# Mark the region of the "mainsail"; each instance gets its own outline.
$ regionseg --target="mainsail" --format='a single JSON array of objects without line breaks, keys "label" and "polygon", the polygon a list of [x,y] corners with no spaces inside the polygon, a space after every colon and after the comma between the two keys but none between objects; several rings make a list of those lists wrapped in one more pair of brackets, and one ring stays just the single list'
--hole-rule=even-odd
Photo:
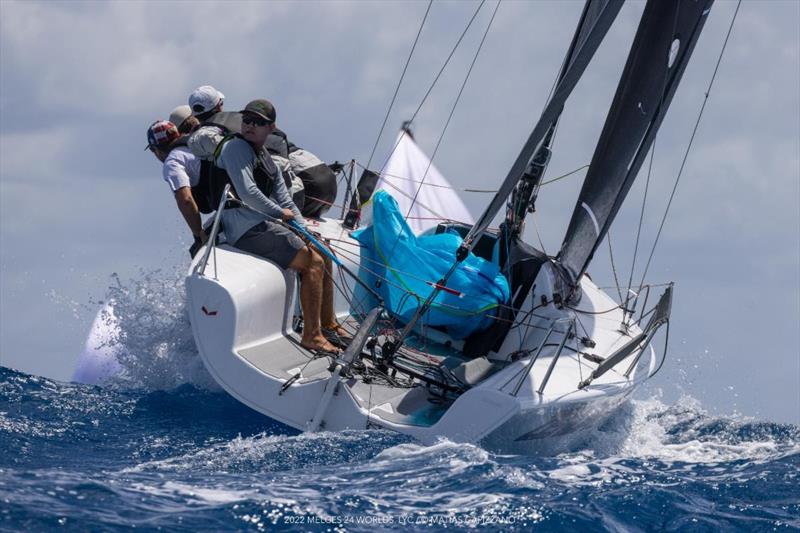
[{"label": "mainsail", "polygon": [[637,174],[667,111],[714,0],[648,0],[611,107],[597,145],[561,249],[557,259],[564,266],[575,284],[586,269],[595,251],[607,232]]}]

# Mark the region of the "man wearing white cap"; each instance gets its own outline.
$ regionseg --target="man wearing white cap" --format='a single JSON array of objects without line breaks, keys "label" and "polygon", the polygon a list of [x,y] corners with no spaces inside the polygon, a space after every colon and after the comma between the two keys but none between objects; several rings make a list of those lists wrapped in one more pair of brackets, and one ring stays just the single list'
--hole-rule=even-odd
[{"label": "man wearing white cap", "polygon": [[192,115],[196,117],[201,123],[222,110],[224,102],[225,95],[210,85],[204,85],[196,89],[190,94],[188,102]]}]

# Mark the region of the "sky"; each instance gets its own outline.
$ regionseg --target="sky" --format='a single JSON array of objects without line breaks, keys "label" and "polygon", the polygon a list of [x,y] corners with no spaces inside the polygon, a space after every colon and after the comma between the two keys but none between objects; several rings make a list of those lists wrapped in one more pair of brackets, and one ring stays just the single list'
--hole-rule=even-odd
[{"label": "sky", "polygon": [[[278,124],[294,142],[327,160],[367,162],[428,2],[73,2],[0,1],[0,365],[62,380],[69,379],[93,317],[117,275],[122,282],[163,275],[168,280],[188,267],[188,233],[152,154],[143,151],[146,127],[184,102],[195,87],[209,83],[226,93],[226,109],[236,110],[253,98],[269,98],[277,108]],[[800,422],[800,1],[743,2],[648,273],[649,283],[676,282],[668,361],[648,390],[670,402],[687,393],[712,412],[741,414],[779,422]],[[490,189],[501,182],[542,110],[581,11],[582,2],[502,1],[447,130],[442,131],[496,3],[487,1],[412,125],[420,146],[430,155],[442,137],[433,162],[456,187]],[[717,0],[657,140],[635,281],[649,253],[737,3]],[[564,174],[589,163],[644,5],[634,1],[625,6],[564,109],[546,179]],[[479,2],[436,1],[431,11],[373,159],[373,169],[385,160],[400,124],[411,117]],[[543,188],[527,237],[553,255],[558,250],[581,185],[582,172]],[[611,230],[615,267],[622,281],[629,279],[647,164]],[[589,270],[598,285],[614,285],[605,243]],[[474,217],[490,199],[486,194],[461,193]]]}]

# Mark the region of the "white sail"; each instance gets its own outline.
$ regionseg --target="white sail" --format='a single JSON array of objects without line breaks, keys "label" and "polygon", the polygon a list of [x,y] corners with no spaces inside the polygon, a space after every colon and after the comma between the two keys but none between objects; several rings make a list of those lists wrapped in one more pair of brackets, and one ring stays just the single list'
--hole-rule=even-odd
[{"label": "white sail", "polygon": [[[452,220],[471,224],[475,221],[456,191],[432,163],[428,157],[405,130],[400,130],[395,149],[381,171],[375,190],[384,189],[396,199],[401,212],[406,215],[409,226],[417,234],[434,227],[443,220]],[[362,226],[370,223],[362,217]]]},{"label": "white sail", "polygon": [[77,363],[71,381],[93,385],[97,385],[119,374],[122,368],[117,359],[118,348],[114,343],[119,336],[119,329],[118,320],[114,313],[113,305],[109,302],[97,313],[84,347]]}]

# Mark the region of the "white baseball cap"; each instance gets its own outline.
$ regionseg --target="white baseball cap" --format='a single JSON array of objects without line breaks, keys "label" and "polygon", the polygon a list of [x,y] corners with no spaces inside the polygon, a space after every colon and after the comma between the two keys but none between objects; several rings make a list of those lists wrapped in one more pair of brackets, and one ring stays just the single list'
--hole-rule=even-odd
[{"label": "white baseball cap", "polygon": [[205,85],[194,90],[189,97],[188,104],[191,109],[192,115],[197,115],[205,113],[214,109],[219,104],[224,101],[224,94],[211,86]]}]

